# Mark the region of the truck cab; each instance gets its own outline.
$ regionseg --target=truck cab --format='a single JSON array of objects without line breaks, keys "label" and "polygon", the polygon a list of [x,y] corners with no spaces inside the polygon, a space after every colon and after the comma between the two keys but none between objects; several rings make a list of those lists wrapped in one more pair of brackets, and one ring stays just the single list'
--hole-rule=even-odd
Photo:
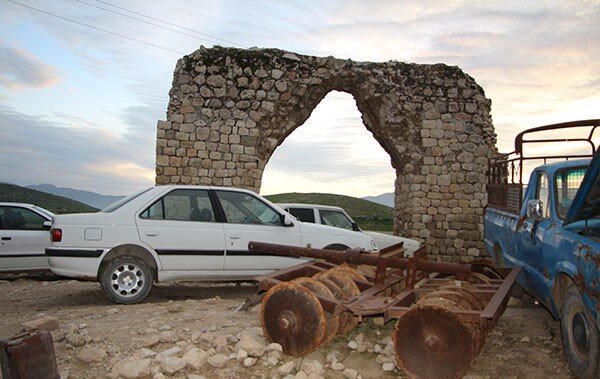
[{"label": "truck cab", "polygon": [[[570,123],[549,125],[528,130],[518,135],[515,144],[515,152],[501,156],[491,162],[488,186],[488,204],[484,219],[485,248],[500,266],[522,267],[522,272],[517,281],[522,288],[548,309],[555,319],[560,319],[563,348],[568,362],[575,376],[582,378],[597,378],[600,373],[600,184],[598,176],[600,169],[600,152],[596,151],[593,133],[600,124],[600,120],[586,120]],[[526,154],[522,148],[525,143],[548,143],[573,140],[572,128],[589,128],[588,138],[578,140],[589,143],[589,150],[569,155],[550,154],[545,156]],[[543,164],[532,169],[527,185],[523,185],[523,170],[532,160],[541,159]],[[536,132],[555,132],[555,137],[547,139],[536,137]],[[559,138],[557,131],[569,137]],[[530,133],[535,136],[530,138],[525,137]]]}]

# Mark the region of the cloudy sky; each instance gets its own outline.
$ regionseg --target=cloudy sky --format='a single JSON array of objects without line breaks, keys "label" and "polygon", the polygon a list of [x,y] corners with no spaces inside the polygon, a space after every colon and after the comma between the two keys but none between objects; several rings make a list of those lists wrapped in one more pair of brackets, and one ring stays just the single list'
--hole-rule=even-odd
[{"label": "cloudy sky", "polygon": [[[492,100],[492,113],[501,151],[511,151],[514,135],[529,127],[572,120],[600,117],[600,0],[546,1],[412,1],[390,0],[300,1],[184,0],[166,2],[135,0],[0,0],[0,181],[23,185],[46,183],[110,194],[128,194],[153,184],[156,120],[164,119],[173,72],[177,59],[201,46],[274,47],[305,54],[381,62],[390,60],[457,65],[474,78]],[[309,120],[284,142],[266,167],[261,194],[288,192],[329,192],[360,196],[392,192],[394,175],[388,156],[364,127],[352,96],[332,91],[318,106]]]}]

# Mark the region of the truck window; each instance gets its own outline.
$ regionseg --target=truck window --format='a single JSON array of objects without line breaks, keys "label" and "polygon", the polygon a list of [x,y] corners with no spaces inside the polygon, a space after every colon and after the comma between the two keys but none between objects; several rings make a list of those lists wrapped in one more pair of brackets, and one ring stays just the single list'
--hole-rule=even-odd
[{"label": "truck window", "polygon": [[549,195],[548,178],[546,173],[543,172],[538,174],[538,182],[536,194],[537,199],[541,200],[543,208],[543,217],[548,218],[550,213],[549,210]]},{"label": "truck window", "polygon": [[290,208],[289,207],[288,212],[298,219],[299,221],[304,222],[315,223],[314,209],[300,208]]},{"label": "truck window", "polygon": [[575,168],[564,169],[556,173],[556,194],[557,214],[559,218],[564,219],[581,184],[585,175],[587,168],[585,167],[577,167]]}]

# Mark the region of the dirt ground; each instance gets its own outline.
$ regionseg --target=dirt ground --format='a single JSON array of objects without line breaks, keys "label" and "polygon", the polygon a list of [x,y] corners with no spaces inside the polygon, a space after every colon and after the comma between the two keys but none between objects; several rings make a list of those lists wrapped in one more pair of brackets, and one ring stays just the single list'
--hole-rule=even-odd
[{"label": "dirt ground", "polygon": [[[192,345],[209,350],[221,341],[221,349],[231,349],[239,332],[260,326],[258,307],[236,311],[242,302],[256,293],[257,287],[252,283],[238,284],[176,283],[158,284],[144,303],[126,306],[113,304],[105,296],[97,283],[57,278],[50,275],[0,275],[0,337],[11,336],[20,331],[24,322],[47,316],[57,317],[61,329],[53,332],[58,365],[63,378],[95,378],[118,377],[114,372],[115,363],[138,353],[144,348],[159,352],[175,347],[189,350]],[[514,304],[508,307],[496,326],[488,335],[483,349],[468,373],[468,378],[567,378],[571,377],[561,349],[558,323],[540,306]],[[375,345],[385,346],[393,329],[393,322],[379,327],[373,321],[366,321],[348,335],[339,336],[331,343],[321,347],[304,360],[315,360],[322,363],[322,378],[396,378],[405,376],[400,370],[384,371]],[[152,373],[148,377],[163,378],[283,378],[287,373],[279,368],[292,360],[297,368],[302,360],[281,355],[275,357],[275,363],[267,361],[266,355],[250,367],[244,367],[240,360],[231,359],[220,369],[207,364],[198,369],[186,367],[171,374],[164,371],[160,374]],[[101,352],[93,360],[80,358],[79,354],[85,347],[92,347]],[[344,368],[357,370],[334,370],[327,358],[333,350]],[[348,346],[350,341],[360,340],[364,338],[368,350],[361,352]],[[169,335],[170,341],[153,341],[153,337],[161,333]]]}]

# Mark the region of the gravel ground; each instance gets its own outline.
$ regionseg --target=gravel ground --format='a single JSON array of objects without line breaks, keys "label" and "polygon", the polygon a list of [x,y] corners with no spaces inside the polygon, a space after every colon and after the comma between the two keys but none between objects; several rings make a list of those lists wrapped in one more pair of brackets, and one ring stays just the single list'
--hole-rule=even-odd
[{"label": "gravel ground", "polygon": [[[402,371],[394,367],[390,339],[393,323],[383,324],[372,319],[366,321],[347,335],[341,336],[303,359],[297,359],[283,355],[276,345],[268,345],[261,336],[258,305],[247,310],[237,310],[244,300],[256,294],[258,288],[252,283],[234,284],[178,283],[158,284],[145,303],[125,306],[113,304],[105,297],[97,283],[61,279],[50,275],[6,275],[0,275],[0,336],[7,337],[21,331],[23,323],[45,317],[56,317],[60,327],[52,332],[59,369],[63,378],[106,378],[133,377],[198,379],[203,378],[392,378],[405,377]],[[488,334],[484,347],[468,373],[468,378],[567,378],[571,377],[561,349],[559,326],[544,308],[535,305],[523,306],[518,302],[512,301],[494,329]]]}]

